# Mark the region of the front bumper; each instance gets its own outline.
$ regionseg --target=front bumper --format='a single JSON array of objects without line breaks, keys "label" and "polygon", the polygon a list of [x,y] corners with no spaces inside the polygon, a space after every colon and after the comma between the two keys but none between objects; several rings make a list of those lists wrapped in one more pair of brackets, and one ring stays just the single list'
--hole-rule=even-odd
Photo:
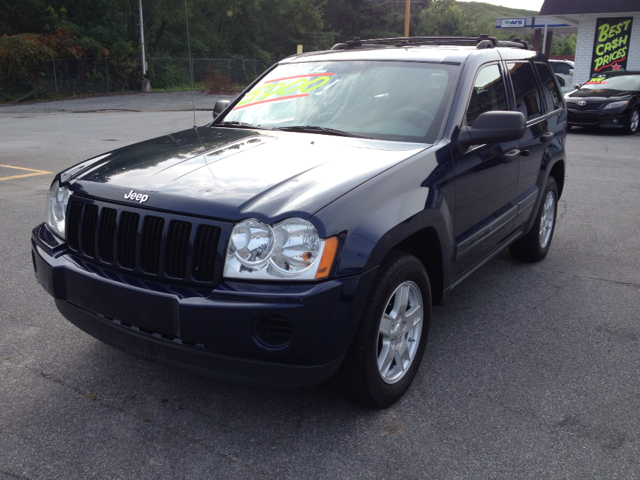
[{"label": "front bumper", "polygon": [[[165,366],[176,367],[215,378],[257,386],[285,388],[296,388],[321,382],[331,377],[338,369],[354,335],[377,271],[318,283],[292,284],[232,282],[224,281],[211,290],[147,280],[85,261],[67,250],[64,243],[58,243],[44,224],[32,231],[32,258],[38,282],[55,298],[57,308],[73,324],[98,339],[128,353]],[[266,318],[283,321],[292,327],[290,341],[277,347],[267,346],[256,333],[256,326]]]},{"label": "front bumper", "polygon": [[622,112],[613,110],[611,113],[581,111],[568,109],[568,123],[572,125],[581,126],[595,126],[605,128],[624,128],[630,124],[631,112]]}]

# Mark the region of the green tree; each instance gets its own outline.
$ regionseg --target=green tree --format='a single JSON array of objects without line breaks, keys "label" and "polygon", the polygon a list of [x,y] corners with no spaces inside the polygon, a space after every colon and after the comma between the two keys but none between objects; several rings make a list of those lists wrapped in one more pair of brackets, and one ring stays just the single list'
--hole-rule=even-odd
[{"label": "green tree", "polygon": [[55,30],[58,17],[56,10],[51,7],[50,2],[43,0],[0,0],[0,36],[6,35],[9,36],[26,33],[38,34],[51,33]]},{"label": "green tree", "polygon": [[460,36],[469,35],[471,30],[472,25],[467,16],[456,4],[455,0],[441,0],[431,2],[427,9],[423,9],[420,13],[420,20],[416,34],[427,36]]},{"label": "green tree", "polygon": [[[404,35],[405,9],[405,2],[400,0],[328,0],[324,9],[325,30],[336,34],[336,41],[343,41],[358,37],[363,39],[376,38],[390,38]],[[415,35],[419,24],[421,12],[430,4],[430,0],[412,0],[411,5],[410,34]]]},{"label": "green tree", "polygon": [[570,35],[562,35],[554,37],[552,45],[551,54],[554,55],[564,55],[571,56],[575,55],[577,36],[575,33]]}]

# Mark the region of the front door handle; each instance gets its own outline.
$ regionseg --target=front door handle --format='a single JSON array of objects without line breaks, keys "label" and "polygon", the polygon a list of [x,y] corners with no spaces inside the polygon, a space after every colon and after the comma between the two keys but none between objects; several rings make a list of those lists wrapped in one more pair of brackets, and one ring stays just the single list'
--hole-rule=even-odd
[{"label": "front door handle", "polygon": [[545,142],[551,140],[555,136],[553,132],[549,131],[548,131],[539,138],[541,138],[541,142]]},{"label": "front door handle", "polygon": [[514,149],[502,155],[501,159],[503,163],[508,163],[516,159],[521,155],[521,151],[517,149]]}]

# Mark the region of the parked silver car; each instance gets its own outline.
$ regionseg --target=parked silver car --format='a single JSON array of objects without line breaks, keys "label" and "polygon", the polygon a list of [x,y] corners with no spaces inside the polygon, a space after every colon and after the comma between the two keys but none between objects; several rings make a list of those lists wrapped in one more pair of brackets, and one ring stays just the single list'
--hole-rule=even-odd
[{"label": "parked silver car", "polygon": [[573,76],[574,70],[574,62],[569,60],[549,60],[549,63],[559,80],[558,80],[560,84],[562,93],[565,93],[574,90]]}]

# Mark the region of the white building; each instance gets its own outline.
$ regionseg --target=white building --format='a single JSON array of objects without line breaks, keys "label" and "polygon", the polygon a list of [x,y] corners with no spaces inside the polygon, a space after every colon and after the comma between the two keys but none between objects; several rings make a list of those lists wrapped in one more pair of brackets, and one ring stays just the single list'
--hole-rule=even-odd
[{"label": "white building", "polygon": [[540,12],[542,16],[553,19],[562,23],[577,26],[578,32],[575,58],[574,81],[578,83],[584,83],[594,74],[602,71],[622,69],[636,71],[640,71],[640,0],[545,0]]}]

